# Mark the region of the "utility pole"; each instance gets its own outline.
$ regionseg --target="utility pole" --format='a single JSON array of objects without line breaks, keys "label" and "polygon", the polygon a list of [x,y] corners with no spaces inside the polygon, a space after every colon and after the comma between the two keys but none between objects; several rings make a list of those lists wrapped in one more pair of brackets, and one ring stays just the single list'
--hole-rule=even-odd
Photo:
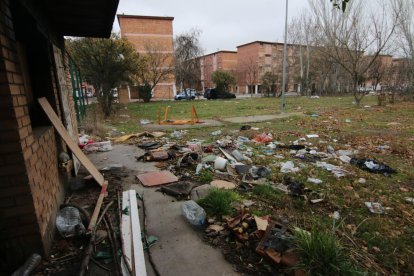
[{"label": "utility pole", "polygon": [[284,48],[284,54],[282,78],[282,113],[285,113],[286,99],[285,101],[286,82],[286,73],[287,53],[287,31],[288,25],[287,27],[288,21],[288,0],[286,0],[286,6],[285,23]]}]

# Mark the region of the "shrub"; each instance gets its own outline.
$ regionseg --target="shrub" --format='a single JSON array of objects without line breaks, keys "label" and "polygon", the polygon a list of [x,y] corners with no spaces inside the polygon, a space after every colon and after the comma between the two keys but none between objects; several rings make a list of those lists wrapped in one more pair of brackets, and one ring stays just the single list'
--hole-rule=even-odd
[{"label": "shrub", "polygon": [[295,238],[297,242],[300,259],[299,267],[305,271],[310,275],[364,275],[357,270],[346,254],[340,241],[334,234],[324,231],[315,229],[310,234],[305,231],[295,231]]},{"label": "shrub", "polygon": [[139,87],[139,96],[145,103],[149,102],[152,97],[152,93],[151,86],[149,84],[145,84]]},{"label": "shrub", "polygon": [[199,200],[198,204],[204,208],[208,215],[221,217],[227,215],[233,215],[234,211],[233,203],[239,200],[239,195],[231,190],[227,190],[214,188],[210,189],[206,197]]}]

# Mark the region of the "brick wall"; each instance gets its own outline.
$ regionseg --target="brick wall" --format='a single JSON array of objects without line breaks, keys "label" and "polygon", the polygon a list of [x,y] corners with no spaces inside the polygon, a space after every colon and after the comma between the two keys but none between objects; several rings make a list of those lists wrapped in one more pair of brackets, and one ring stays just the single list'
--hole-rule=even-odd
[{"label": "brick wall", "polygon": [[237,77],[235,73],[237,66],[237,52],[229,51],[220,51],[201,57],[201,74],[202,74],[201,78],[204,82],[204,88],[211,88],[216,87],[212,80],[212,75],[214,71],[220,70],[225,71],[229,71],[234,73],[235,77]]},{"label": "brick wall", "polygon": [[[35,252],[43,254],[48,251],[54,232],[54,223],[56,210],[63,198],[63,190],[58,172],[58,147],[55,136],[54,130],[50,127],[32,128],[28,105],[28,91],[24,84],[20,60],[17,53],[17,47],[10,7],[8,0],[0,0],[0,108],[0,231],[0,269],[5,269],[13,270],[15,266],[21,265],[26,257]],[[60,111],[56,106],[59,102],[55,86],[54,93],[48,97],[54,100],[55,110]],[[51,68],[51,74],[55,72]]]},{"label": "brick wall", "polygon": [[[172,23],[174,18],[170,17],[142,16],[118,15],[118,19],[122,37],[127,39],[139,53],[144,54],[150,51],[155,52],[159,52],[163,55],[167,55],[168,56],[163,67],[172,67],[174,63],[173,48],[173,25]],[[175,85],[175,75],[170,75],[161,80],[154,90],[154,99],[169,99],[171,92],[174,97]],[[130,98],[133,98],[132,93]]]},{"label": "brick wall", "polygon": [[29,178],[26,171],[26,161],[32,154],[31,147],[34,141],[27,105],[27,102],[14,43],[15,36],[8,1],[0,1],[0,44],[1,48],[0,77],[0,104],[2,112],[0,112],[0,205],[0,265],[4,268],[7,262],[11,267],[20,263],[23,258],[32,252],[36,248],[42,248],[41,239],[29,183]]}]

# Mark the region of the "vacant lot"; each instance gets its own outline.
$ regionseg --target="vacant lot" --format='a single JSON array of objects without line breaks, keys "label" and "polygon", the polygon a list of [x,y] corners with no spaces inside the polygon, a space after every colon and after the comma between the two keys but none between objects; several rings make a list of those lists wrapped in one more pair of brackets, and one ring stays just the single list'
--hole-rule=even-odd
[{"label": "vacant lot", "polygon": [[[336,150],[353,150],[357,158],[373,158],[386,164],[398,172],[389,176],[375,174],[362,170],[356,166],[342,162],[337,159],[330,159],[326,162],[339,166],[349,172],[346,176],[340,178],[311,162],[296,158],[289,149],[277,149],[274,154],[265,155],[265,145],[251,143],[247,145],[253,149],[253,165],[262,165],[272,170],[267,179],[269,184],[284,183],[286,175],[304,184],[312,191],[307,194],[309,199],[323,199],[321,203],[313,204],[301,197],[296,197],[278,192],[256,190],[241,196],[261,202],[252,207],[255,214],[269,215],[276,220],[283,218],[291,225],[310,230],[314,229],[332,231],[333,211],[339,212],[340,218],[336,223],[335,234],[344,245],[348,255],[361,269],[386,274],[414,275],[414,205],[406,198],[414,198],[414,102],[400,102],[384,107],[376,107],[376,97],[366,97],[362,104],[371,106],[358,108],[353,105],[351,97],[314,99],[302,98],[288,98],[287,103],[288,112],[304,112],[304,116],[291,117],[286,119],[250,124],[260,130],[239,131],[242,124],[227,124],[223,127],[199,128],[190,129],[181,141],[192,139],[202,139],[207,144],[222,139],[228,135],[234,139],[241,135],[251,138],[260,133],[272,133],[274,141],[290,145],[301,138],[308,147],[325,153],[329,145]],[[141,131],[140,119],[157,120],[157,110],[170,105],[172,119],[190,118],[191,105],[195,105],[201,119],[219,119],[229,117],[279,113],[280,107],[280,99],[257,98],[226,101],[162,102],[145,104],[132,103],[120,109],[118,115],[105,122],[110,128],[127,133]],[[385,209],[384,214],[379,215],[370,213],[364,202],[380,202]],[[299,171],[295,173],[281,173],[280,162],[293,161]],[[310,177],[322,180],[323,184],[313,184],[306,181]],[[223,131],[220,136],[213,137],[210,133],[217,130]],[[306,138],[306,134],[318,134],[319,138]]]}]

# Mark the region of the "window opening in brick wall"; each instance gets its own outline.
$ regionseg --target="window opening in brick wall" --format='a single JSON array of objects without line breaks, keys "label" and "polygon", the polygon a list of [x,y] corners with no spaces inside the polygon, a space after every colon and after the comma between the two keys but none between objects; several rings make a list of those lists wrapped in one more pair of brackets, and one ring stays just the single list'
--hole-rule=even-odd
[{"label": "window opening in brick wall", "polygon": [[56,106],[56,100],[54,96],[51,71],[52,67],[52,62],[50,52],[50,44],[48,40],[38,29],[38,23],[24,7],[17,1],[12,1],[11,8],[17,44],[17,51],[20,67],[20,72],[22,75],[27,102],[32,128],[51,125],[37,101],[41,97],[46,97],[52,106]]}]

